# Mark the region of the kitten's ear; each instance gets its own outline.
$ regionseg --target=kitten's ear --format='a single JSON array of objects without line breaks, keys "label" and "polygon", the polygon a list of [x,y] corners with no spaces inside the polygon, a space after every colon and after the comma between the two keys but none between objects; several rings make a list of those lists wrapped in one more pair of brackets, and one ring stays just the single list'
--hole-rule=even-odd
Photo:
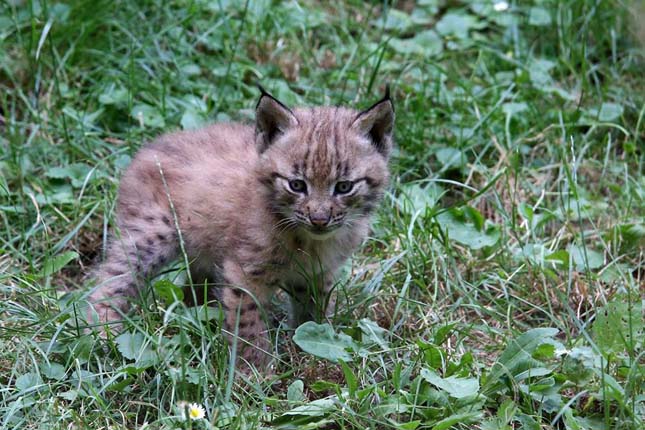
[{"label": "kitten's ear", "polygon": [[281,102],[267,92],[262,87],[258,85],[261,95],[256,107],[256,141],[260,152],[266,150],[273,142],[277,136],[285,131],[289,128],[298,124],[297,119],[291,110]]},{"label": "kitten's ear", "polygon": [[390,95],[389,86],[386,86],[385,94],[383,98],[365,111],[359,113],[353,121],[352,126],[367,137],[384,157],[388,157],[393,145],[393,132],[395,115],[394,108]]}]

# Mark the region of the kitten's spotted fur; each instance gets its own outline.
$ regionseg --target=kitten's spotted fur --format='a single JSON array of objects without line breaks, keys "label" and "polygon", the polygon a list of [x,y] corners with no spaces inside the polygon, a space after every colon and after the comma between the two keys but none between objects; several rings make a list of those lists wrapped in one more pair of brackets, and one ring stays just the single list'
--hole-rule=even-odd
[{"label": "kitten's spotted fur", "polygon": [[[314,300],[323,300],[329,294],[336,271],[358,246],[367,234],[370,215],[380,200],[388,181],[387,161],[391,150],[394,110],[388,91],[382,100],[363,112],[341,107],[322,107],[290,109],[263,90],[256,108],[256,127],[234,123],[220,123],[200,130],[178,132],[162,136],[139,152],[121,180],[116,218],[117,232],[110,239],[107,257],[94,274],[97,284],[90,296],[91,307],[87,317],[105,322],[120,320],[130,298],[137,295],[142,278],[154,275],[158,269],[179,255],[181,234],[194,283],[200,286],[206,281],[217,286],[213,290],[225,313],[225,330],[239,333],[242,358],[256,365],[265,363],[271,348],[261,310],[281,283],[292,293],[295,324],[310,319],[315,307]],[[327,308],[333,310],[335,301],[330,300]]]}]

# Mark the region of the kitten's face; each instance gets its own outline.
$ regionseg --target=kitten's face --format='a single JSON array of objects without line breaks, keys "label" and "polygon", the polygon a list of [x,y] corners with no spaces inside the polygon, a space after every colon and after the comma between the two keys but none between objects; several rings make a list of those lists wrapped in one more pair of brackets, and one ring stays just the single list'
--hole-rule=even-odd
[{"label": "kitten's face", "polygon": [[[331,237],[342,228],[351,228],[357,221],[370,215],[380,201],[388,180],[387,160],[390,152],[393,114],[391,101],[386,99],[365,112],[361,113],[345,108],[324,107],[291,111],[266,96],[258,103],[258,143],[261,153],[261,163],[260,170],[272,208],[280,220],[277,229],[299,229],[314,239],[323,240]],[[263,99],[267,102],[269,113],[261,111]]]}]

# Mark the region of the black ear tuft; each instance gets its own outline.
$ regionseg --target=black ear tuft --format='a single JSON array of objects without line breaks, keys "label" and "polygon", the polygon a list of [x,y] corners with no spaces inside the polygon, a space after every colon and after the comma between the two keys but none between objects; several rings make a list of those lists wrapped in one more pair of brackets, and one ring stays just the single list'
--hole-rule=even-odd
[{"label": "black ear tuft", "polygon": [[293,113],[289,108],[266,91],[262,86],[258,85],[261,95],[256,106],[256,142],[258,145],[258,149],[261,153],[268,148],[274,141],[277,136],[298,123],[297,119]]},{"label": "black ear tuft", "polygon": [[389,84],[386,84],[384,97],[383,98],[381,101],[391,100],[390,93],[390,88]]},{"label": "black ear tuft", "polygon": [[[259,100],[258,101],[258,105],[259,103],[259,102],[263,96],[267,96],[273,98],[270,93],[269,93],[258,83],[256,85],[261,94],[261,96]],[[256,107],[257,109],[257,104]]]},{"label": "black ear tuft", "polygon": [[366,110],[359,113],[354,120],[352,126],[365,135],[383,156],[388,157],[393,144],[393,132],[395,115],[393,102],[390,97],[390,92],[389,85],[386,85],[385,94],[383,98]]}]

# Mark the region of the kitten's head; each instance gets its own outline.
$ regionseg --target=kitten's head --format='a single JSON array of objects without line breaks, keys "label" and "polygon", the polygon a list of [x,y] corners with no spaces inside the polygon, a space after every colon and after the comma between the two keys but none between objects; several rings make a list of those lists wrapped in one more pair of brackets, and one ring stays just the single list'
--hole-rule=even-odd
[{"label": "kitten's head", "polygon": [[389,177],[387,164],[393,143],[394,108],[387,90],[384,98],[363,112],[341,107],[322,107],[290,109],[263,90],[256,109],[256,143],[260,156],[258,171],[261,180],[266,189],[272,209],[279,219],[278,229],[301,229],[315,239],[326,239],[343,227],[351,228],[353,224],[369,216],[381,199]]}]

